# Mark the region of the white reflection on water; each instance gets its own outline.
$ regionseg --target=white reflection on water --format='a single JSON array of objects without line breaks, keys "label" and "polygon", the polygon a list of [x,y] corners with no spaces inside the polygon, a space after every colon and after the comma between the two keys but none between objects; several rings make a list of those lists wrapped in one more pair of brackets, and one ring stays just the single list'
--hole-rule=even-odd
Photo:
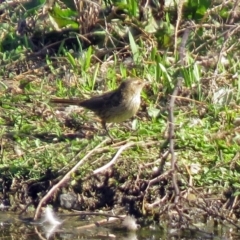
[{"label": "white reflection on water", "polygon": [[62,222],[59,221],[54,215],[53,209],[48,206],[47,206],[44,213],[43,218],[44,219],[42,223],[42,224],[46,222],[49,224],[46,227],[44,224],[43,229],[43,230],[45,234],[47,239],[48,239],[57,231],[59,227]]}]

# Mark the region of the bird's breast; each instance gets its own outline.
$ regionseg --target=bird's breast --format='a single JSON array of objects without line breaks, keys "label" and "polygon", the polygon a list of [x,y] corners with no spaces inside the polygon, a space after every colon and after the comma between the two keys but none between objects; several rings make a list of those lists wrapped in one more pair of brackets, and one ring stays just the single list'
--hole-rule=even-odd
[{"label": "bird's breast", "polygon": [[122,122],[130,118],[136,114],[140,106],[141,101],[140,94],[139,95],[135,95],[127,98],[126,97],[122,98],[124,99],[119,105],[119,106],[112,108],[110,108],[107,115],[109,116],[107,117],[106,118],[106,122],[116,122],[114,123]]}]

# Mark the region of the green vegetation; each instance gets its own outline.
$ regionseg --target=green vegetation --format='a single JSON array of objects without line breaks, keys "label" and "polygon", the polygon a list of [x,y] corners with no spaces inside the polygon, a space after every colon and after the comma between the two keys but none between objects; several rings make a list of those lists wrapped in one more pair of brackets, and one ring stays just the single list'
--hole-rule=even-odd
[{"label": "green vegetation", "polygon": [[[116,195],[129,194],[137,195],[144,191],[144,197],[138,199],[139,213],[161,215],[157,206],[150,210],[146,203],[152,203],[169,194],[168,202],[173,201],[174,191],[172,185],[171,165],[169,159],[163,161],[162,156],[168,149],[168,145],[164,144],[169,126],[168,119],[168,108],[169,100],[179,76],[184,79],[175,104],[175,148],[177,163],[178,182],[182,197],[194,202],[201,210],[205,211],[210,198],[216,201],[218,207],[224,206],[226,211],[237,207],[238,201],[232,201],[228,206],[224,205],[230,199],[237,199],[239,195],[240,163],[239,152],[240,137],[239,98],[240,94],[239,57],[240,46],[239,39],[240,33],[238,24],[240,13],[235,1],[195,1],[191,0],[167,3],[163,6],[157,1],[149,1],[147,6],[141,1],[134,0],[112,1],[80,1],[77,7],[73,1],[55,1],[51,7],[47,1],[40,0],[21,4],[3,2],[0,6],[0,60],[1,64],[0,73],[0,178],[9,183],[8,189],[12,188],[11,181],[16,178],[20,184],[59,179],[85,155],[108,137],[93,114],[80,108],[75,109],[65,106],[49,105],[49,99],[54,96],[66,98],[75,97],[82,99],[108,91],[117,87],[123,78],[136,76],[146,80],[150,84],[143,90],[141,108],[136,117],[121,124],[113,124],[109,128],[115,142],[107,144],[89,158],[69,182],[69,188],[79,192],[86,189],[84,182],[94,170],[110,161],[119,148],[129,142],[136,143],[124,151],[111,171],[104,173],[100,181],[103,185],[103,178]],[[97,179],[89,182],[88,196],[98,198]],[[185,57],[183,62],[180,49],[186,29],[190,30],[186,43],[183,47]],[[150,180],[169,171],[168,175],[146,188]],[[106,202],[97,206],[102,207],[111,206],[112,202]],[[206,206],[200,203],[195,199],[204,199]],[[124,182],[129,187],[122,191]],[[214,217],[225,216],[225,212]],[[239,217],[237,211],[231,214]],[[155,168],[160,168],[158,173]]]}]

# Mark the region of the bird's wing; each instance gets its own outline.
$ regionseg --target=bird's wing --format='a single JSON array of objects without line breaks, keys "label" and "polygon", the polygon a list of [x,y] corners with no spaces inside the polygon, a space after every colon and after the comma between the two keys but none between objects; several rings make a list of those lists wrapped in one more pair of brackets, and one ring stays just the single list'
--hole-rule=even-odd
[{"label": "bird's wing", "polygon": [[110,108],[119,105],[121,100],[121,91],[119,91],[113,90],[102,95],[93,97],[87,100],[82,101],[79,105],[80,105],[93,111],[98,111],[104,108]]}]

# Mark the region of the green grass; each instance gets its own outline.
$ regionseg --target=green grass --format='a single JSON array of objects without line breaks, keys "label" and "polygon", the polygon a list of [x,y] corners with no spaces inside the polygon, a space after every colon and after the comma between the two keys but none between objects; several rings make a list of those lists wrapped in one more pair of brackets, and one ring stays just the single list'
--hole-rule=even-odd
[{"label": "green grass", "polygon": [[[168,149],[168,145],[161,149],[168,136],[168,113],[169,101],[178,77],[182,76],[184,80],[177,97],[174,110],[175,118],[175,150],[177,161],[178,182],[182,192],[192,189],[203,191],[198,196],[208,195],[208,189],[212,189],[212,195],[220,198],[226,188],[234,186],[232,196],[238,196],[240,172],[239,164],[239,125],[233,122],[240,116],[239,99],[240,85],[238,52],[239,42],[231,27],[229,30],[229,38],[223,38],[221,29],[216,26],[216,20],[221,24],[226,18],[218,19],[213,13],[207,18],[202,18],[201,26],[198,25],[199,17],[206,6],[200,0],[198,15],[192,11],[182,19],[182,33],[188,18],[195,20],[196,29],[191,32],[185,47],[186,57],[184,66],[180,64],[178,51],[175,55],[173,47],[175,16],[170,8],[162,24],[155,21],[158,27],[155,32],[148,32],[145,22],[138,21],[139,12],[135,1],[127,1],[128,5],[118,3],[119,10],[124,9],[117,20],[105,18],[112,28],[103,27],[92,31],[91,36],[101,30],[105,35],[104,41],[100,40],[96,44],[88,46],[81,36],[74,33],[76,42],[70,33],[55,49],[51,48],[41,59],[30,46],[25,34],[21,39],[12,31],[8,35],[5,30],[0,44],[1,48],[0,59],[4,66],[0,71],[0,162],[0,178],[32,180],[37,182],[46,175],[50,169],[54,177],[61,177],[83,157],[108,137],[93,113],[79,108],[69,112],[69,107],[49,104],[50,97],[72,98],[85,99],[116,88],[122,80],[128,77],[138,77],[149,82],[142,94],[142,104],[137,116],[123,123],[109,125],[109,132],[116,141],[104,145],[100,150],[93,154],[69,181],[70,187],[81,188],[93,171],[111,160],[122,145],[131,142],[136,143],[123,152],[112,170],[103,174],[107,183],[110,178],[115,185],[115,192],[124,183],[128,183],[131,190],[139,189],[155,177],[155,168],[161,165],[162,156]],[[144,200],[141,199],[139,205],[146,199],[153,203],[158,197],[162,198],[166,192],[174,193],[172,186],[172,175],[168,174],[163,180],[156,183],[145,192],[146,188],[140,190],[144,193]],[[163,174],[171,169],[170,156],[163,165]],[[196,173],[192,173],[188,170],[196,163],[200,170]],[[218,58],[221,51],[227,63],[213,60]],[[115,24],[127,31],[122,37]],[[30,70],[31,60],[36,64],[36,70]],[[73,41],[73,45],[65,45],[69,37]],[[32,53],[33,60],[28,59],[29,54],[25,49]],[[11,36],[11,45],[5,44]],[[189,186],[191,176],[193,180],[193,186]],[[12,27],[13,22],[9,22],[8,30]],[[0,24],[0,29],[6,29],[5,25]],[[41,26],[37,25],[35,31],[38,32]],[[181,43],[181,34],[176,39]],[[160,188],[161,194],[153,189]],[[51,33],[51,26],[45,30]],[[105,52],[102,57],[99,50]],[[23,67],[19,72],[19,64]],[[52,37],[58,35],[55,31]],[[78,154],[77,160],[73,158]],[[134,31],[128,31],[134,27]],[[222,48],[224,43],[226,48]]]}]

